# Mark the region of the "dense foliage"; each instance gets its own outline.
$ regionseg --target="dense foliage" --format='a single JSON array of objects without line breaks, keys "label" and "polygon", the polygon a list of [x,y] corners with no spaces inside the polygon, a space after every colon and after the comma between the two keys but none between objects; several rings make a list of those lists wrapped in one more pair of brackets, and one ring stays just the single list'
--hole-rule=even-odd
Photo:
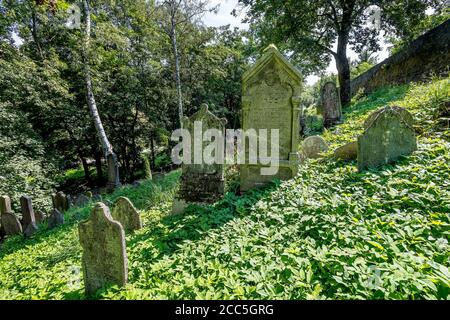
[{"label": "dense foliage", "polygon": [[[126,194],[142,212],[145,228],[127,237],[130,283],[123,289],[111,287],[99,292],[97,298],[126,299],[148,298],[173,299],[398,299],[448,299],[450,292],[450,233],[450,153],[449,130],[442,127],[438,119],[448,111],[450,91],[449,78],[427,84],[382,89],[353,103],[346,113],[346,123],[323,135],[335,147],[352,140],[362,131],[363,121],[372,111],[387,104],[399,104],[413,112],[420,128],[419,150],[412,155],[380,170],[358,173],[355,164],[336,161],[329,155],[322,159],[306,162],[295,179],[240,196],[230,193],[212,207],[191,207],[181,216],[168,216],[173,196],[176,191],[179,172],[174,172],[163,178],[148,182],[137,188],[125,187],[111,195],[110,200]],[[9,238],[2,246],[0,253],[0,299],[84,299],[77,228],[77,222],[88,216],[91,204],[85,208],[73,209],[66,214],[69,223],[53,231],[42,230],[33,239],[24,241],[21,237]]]}]

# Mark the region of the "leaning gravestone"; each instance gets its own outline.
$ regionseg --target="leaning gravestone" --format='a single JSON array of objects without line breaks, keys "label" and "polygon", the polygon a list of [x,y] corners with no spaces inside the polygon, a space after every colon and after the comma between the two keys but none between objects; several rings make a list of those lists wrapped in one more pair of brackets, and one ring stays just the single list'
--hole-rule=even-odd
[{"label": "leaning gravestone", "polygon": [[302,151],[304,155],[307,159],[316,159],[320,158],[321,154],[322,153],[326,152],[329,148],[327,143],[322,137],[318,136],[312,136],[305,139],[302,144]]},{"label": "leaning gravestone", "polygon": [[48,218],[48,228],[51,229],[52,229],[64,224],[64,214],[57,210],[58,209],[53,209],[53,210],[49,217]]},{"label": "leaning gravestone", "polygon": [[[222,159],[224,154],[225,141],[224,143],[226,120],[218,118],[209,111],[207,105],[203,104],[198,112],[189,118],[185,117],[183,123],[183,128],[189,131],[192,138],[191,145],[190,163],[183,163],[182,168],[182,173],[180,181],[180,189],[173,203],[172,214],[181,214],[189,203],[212,203],[220,199],[224,192],[224,167]],[[202,150],[206,150],[211,143],[203,140],[205,132],[212,129],[217,131],[215,132],[222,137],[215,137],[219,142],[217,145],[220,150],[214,150],[214,155],[210,152],[214,159],[219,160],[212,163],[203,159],[202,152],[200,152],[201,159],[196,159],[195,154],[196,146],[202,146]]]},{"label": "leaning gravestone", "polygon": [[35,215],[32,204],[32,198],[27,196],[22,196],[20,200],[21,203],[22,215],[23,233],[26,238],[32,236],[38,229],[36,223]]},{"label": "leaning gravestone", "polygon": [[399,107],[386,107],[377,111],[369,117],[366,123],[367,128],[363,134],[358,137],[358,169],[360,172],[371,168],[376,168],[394,162],[403,156],[407,156],[417,150],[417,142],[415,132],[413,128],[413,116],[406,110]]},{"label": "leaning gravestone", "polygon": [[126,232],[131,232],[142,228],[142,223],[141,218],[139,213],[129,199],[125,197],[119,197],[115,202],[113,206],[111,214],[114,220],[120,222]]},{"label": "leaning gravestone", "polygon": [[67,196],[62,192],[59,192],[51,196],[52,197],[53,207],[58,210],[58,211],[63,212],[67,211],[69,208],[69,200]]},{"label": "leaning gravestone", "polygon": [[2,196],[0,199],[1,224],[5,235],[8,236],[14,235],[22,233],[22,226],[19,220],[16,216],[12,211],[11,206],[11,199],[7,196]]},{"label": "leaning gravestone", "polygon": [[334,156],[336,159],[340,159],[345,161],[356,160],[357,158],[357,153],[358,145],[356,141],[353,142],[349,143],[348,143],[338,148],[334,151]]},{"label": "leaning gravestone", "polygon": [[121,224],[113,219],[107,206],[101,203],[97,203],[91,213],[89,220],[79,223],[79,239],[83,250],[82,259],[82,263],[86,294],[89,295],[93,294],[98,290],[109,284],[123,286],[126,284],[128,275],[128,264],[127,260],[124,229]]},{"label": "leaning gravestone", "polygon": [[323,115],[324,121],[324,127],[327,128],[331,127],[336,124],[340,123],[342,119],[342,110],[339,92],[334,82],[327,82],[323,87],[321,91],[321,110]]},{"label": "leaning gravestone", "polygon": [[[244,134],[253,130],[257,131],[266,129],[269,135],[272,129],[279,130],[279,155],[276,161],[277,173],[272,175],[264,173],[260,170],[268,166],[260,163],[262,158],[273,158],[268,156],[269,151],[262,155],[260,150],[254,150],[259,160],[257,164],[249,159],[250,151],[249,143],[245,143],[245,164],[240,164],[240,191],[244,192],[255,187],[263,186],[276,179],[287,180],[295,176],[298,171],[299,155],[297,151],[299,134],[300,116],[300,101],[302,78],[298,70],[284,57],[280,53],[274,44],[265,49],[264,54],[243,76],[242,116],[241,123]],[[267,141],[268,146],[275,142],[270,135]]]}]

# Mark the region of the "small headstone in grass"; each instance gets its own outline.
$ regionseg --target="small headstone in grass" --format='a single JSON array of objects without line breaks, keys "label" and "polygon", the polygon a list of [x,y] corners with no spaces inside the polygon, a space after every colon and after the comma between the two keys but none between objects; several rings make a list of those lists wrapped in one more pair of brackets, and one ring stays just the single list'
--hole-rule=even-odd
[{"label": "small headstone in grass", "polygon": [[126,232],[131,232],[135,230],[138,230],[142,228],[142,223],[141,218],[139,213],[129,199],[125,197],[119,197],[115,202],[113,206],[111,214],[113,219],[121,223],[123,227]]},{"label": "small headstone in grass", "polygon": [[412,115],[405,109],[398,107],[391,107],[387,106],[373,113],[366,122],[367,127],[364,133],[358,137],[358,170],[361,172],[365,170],[379,167],[394,162],[403,156],[411,155],[417,148],[417,141],[413,124],[414,123]]},{"label": "small headstone in grass", "polygon": [[46,217],[44,213],[42,211],[38,211],[36,212],[35,213],[35,219],[37,224],[39,224],[45,221]]},{"label": "small headstone in grass", "polygon": [[62,192],[61,191],[51,196],[52,197],[53,207],[58,210],[62,212],[64,212],[68,210],[69,208],[69,200],[67,196]]},{"label": "small headstone in grass", "polygon": [[15,214],[11,212],[6,212],[8,213],[2,213],[1,216],[1,223],[4,233],[6,236],[10,236],[23,233],[22,232],[22,226],[19,220]]},{"label": "small headstone in grass", "polygon": [[89,192],[86,192],[86,196],[89,198],[93,198],[93,193],[91,191],[87,191]]},{"label": "small headstone in grass", "polygon": [[83,207],[87,205],[91,199],[86,196],[86,195],[80,194],[74,201],[74,206],[79,207]]},{"label": "small headstone in grass", "polygon": [[305,139],[302,144],[302,151],[305,157],[309,159],[315,159],[320,158],[321,154],[322,153],[326,152],[329,148],[327,143],[322,137],[318,136],[312,136]]},{"label": "small headstone in grass", "polygon": [[340,99],[339,91],[336,86],[335,82],[327,82],[323,87],[321,91],[321,105],[322,103],[321,110],[323,115],[324,121],[324,127],[327,128],[331,127],[341,122],[342,118],[342,109]]},{"label": "small headstone in grass", "polygon": [[107,206],[102,203],[97,203],[93,209],[89,219],[79,224],[79,237],[80,243],[83,249],[82,260],[82,264],[86,294],[91,295],[100,289],[108,285],[114,285],[123,286],[127,283],[128,273],[128,264],[126,252],[125,235],[122,225],[113,219]]},{"label": "small headstone in grass", "polygon": [[49,217],[48,218],[48,228],[51,229],[56,228],[56,227],[61,225],[64,224],[64,214],[57,210],[58,209],[53,209]]},{"label": "small headstone in grass", "polygon": [[3,235],[6,236],[14,235],[22,233],[22,226],[19,220],[16,216],[12,211],[10,198],[7,196],[0,196],[0,213],[1,227]]},{"label": "small headstone in grass", "polygon": [[358,145],[356,141],[353,142],[349,143],[348,143],[338,148],[334,151],[334,157],[345,161],[356,160],[357,158],[357,153]]}]

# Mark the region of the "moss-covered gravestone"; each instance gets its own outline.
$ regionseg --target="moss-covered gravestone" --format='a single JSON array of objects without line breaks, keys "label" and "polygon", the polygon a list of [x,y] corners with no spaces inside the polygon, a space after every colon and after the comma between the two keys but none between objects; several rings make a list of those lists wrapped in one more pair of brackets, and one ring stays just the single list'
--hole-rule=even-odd
[{"label": "moss-covered gravestone", "polygon": [[79,223],[79,239],[83,250],[82,261],[85,289],[87,295],[93,294],[98,290],[108,285],[114,285],[123,286],[126,284],[128,275],[128,264],[127,260],[124,229],[121,224],[113,219],[107,206],[98,202],[92,211],[89,220]]},{"label": "moss-covered gravestone", "polygon": [[113,219],[121,223],[123,227],[126,232],[131,232],[135,230],[138,230],[142,228],[142,223],[141,218],[139,213],[129,199],[125,197],[119,197],[115,202],[113,206],[111,216],[112,214]]},{"label": "moss-covered gravestone", "polygon": [[58,192],[58,193],[52,195],[52,199],[53,207],[59,211],[62,212],[64,212],[68,210],[70,206],[68,197],[62,192]]},{"label": "moss-covered gravestone", "polygon": [[399,107],[385,107],[371,114],[365,124],[365,131],[362,135],[358,137],[358,168],[360,172],[367,169],[376,168],[393,162],[404,156],[411,154],[417,149],[417,142],[415,132],[413,128],[413,116],[406,110]]},{"label": "moss-covered gravestone", "polygon": [[240,186],[241,192],[266,184],[274,179],[286,180],[295,176],[298,170],[299,156],[297,152],[299,133],[300,99],[302,78],[298,70],[286,59],[280,53],[274,45],[270,45],[265,51],[263,56],[244,74],[243,79],[242,115],[241,124],[244,133],[254,130],[259,134],[261,129],[268,129],[267,146],[276,140],[272,140],[271,129],[279,129],[279,152],[277,173],[271,175],[262,173],[261,169],[268,166],[259,161],[265,156],[271,158],[270,149],[263,157],[260,153],[260,149],[255,150],[258,154],[258,163],[254,163],[249,156],[251,151],[249,140],[245,142],[245,164],[240,165]]},{"label": "moss-covered gravestone", "polygon": [[53,209],[50,215],[49,215],[47,223],[48,223],[48,228],[51,229],[52,229],[64,224],[64,214],[59,211],[60,210],[54,209]]},{"label": "moss-covered gravestone", "polygon": [[257,187],[262,186],[275,179],[287,180],[295,176],[298,170],[299,156],[297,151],[299,134],[300,116],[300,110],[301,76],[298,70],[288,61],[283,57],[274,45],[270,45],[264,52],[263,56],[244,74],[242,84],[243,89],[242,104],[242,129],[244,133],[254,130],[259,133],[261,129],[268,129],[267,146],[274,142],[271,133],[272,129],[279,129],[279,152],[277,173],[272,175],[263,175],[261,169],[268,166],[260,161],[264,156],[260,155],[261,149],[257,151],[257,164],[250,160],[250,144],[248,139],[245,144],[245,164],[240,165],[241,192]]},{"label": "moss-covered gravestone", "polygon": [[7,196],[0,196],[0,208],[1,220],[1,224],[3,231],[6,236],[14,235],[22,233],[22,225],[17,217],[12,211],[10,198]]},{"label": "moss-covered gravestone", "polygon": [[[180,183],[180,188],[178,193],[174,200],[172,214],[181,214],[189,203],[207,204],[213,203],[221,198],[224,193],[224,171],[225,131],[226,119],[222,119],[217,117],[209,111],[207,105],[203,104],[198,112],[193,115],[189,118],[185,117],[183,123],[183,128],[189,132],[191,137],[191,146],[190,159],[189,163],[183,162]],[[205,138],[205,134],[214,130],[217,136]],[[209,155],[208,160],[203,156]],[[217,144],[212,143],[216,140]]]},{"label": "moss-covered gravestone", "polygon": [[327,143],[322,137],[318,136],[313,136],[306,138],[302,143],[302,151],[304,155],[307,159],[316,159],[320,158],[322,153],[326,152],[329,148],[328,144]]},{"label": "moss-covered gravestone", "polygon": [[328,128],[332,126],[341,122],[342,120],[342,110],[339,91],[336,86],[335,82],[328,82],[322,87],[321,94],[321,110],[324,120],[324,127]]}]

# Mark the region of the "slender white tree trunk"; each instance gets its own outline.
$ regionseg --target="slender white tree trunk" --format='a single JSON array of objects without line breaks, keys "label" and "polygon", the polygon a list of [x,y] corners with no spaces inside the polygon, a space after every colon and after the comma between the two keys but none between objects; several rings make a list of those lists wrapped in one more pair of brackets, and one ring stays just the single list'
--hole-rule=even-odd
[{"label": "slender white tree trunk", "polygon": [[87,92],[87,101],[94,124],[102,146],[105,158],[107,162],[108,170],[108,189],[114,189],[120,186],[119,167],[117,157],[109,140],[104,129],[96,104],[95,97],[93,91],[89,63],[89,52],[91,29],[90,4],[88,0],[83,0],[86,20],[85,31],[85,36],[83,48],[85,81]]},{"label": "slender white tree trunk", "polygon": [[182,88],[180,70],[180,62],[178,52],[177,44],[176,27],[174,20],[172,16],[171,30],[171,34],[172,46],[175,63],[175,74],[177,90],[178,98],[178,105],[180,128],[183,128],[183,109],[182,92]]}]

